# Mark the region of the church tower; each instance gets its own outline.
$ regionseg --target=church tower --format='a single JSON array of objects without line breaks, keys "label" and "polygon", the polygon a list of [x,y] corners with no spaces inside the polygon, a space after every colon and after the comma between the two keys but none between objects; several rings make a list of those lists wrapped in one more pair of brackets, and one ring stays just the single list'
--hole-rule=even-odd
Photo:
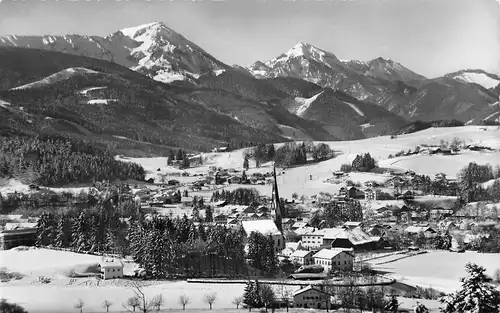
[{"label": "church tower", "polygon": [[276,168],[274,164],[273,165],[273,176],[274,180],[272,194],[272,206],[274,209],[275,213],[275,217],[274,221],[278,229],[281,233],[283,233],[282,224],[282,206],[279,195],[276,174]]}]

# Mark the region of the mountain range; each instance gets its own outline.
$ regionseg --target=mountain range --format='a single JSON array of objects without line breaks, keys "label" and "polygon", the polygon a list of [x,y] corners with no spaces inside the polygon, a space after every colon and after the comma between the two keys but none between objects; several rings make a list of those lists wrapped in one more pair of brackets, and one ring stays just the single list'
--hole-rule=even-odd
[{"label": "mountain range", "polygon": [[429,79],[392,60],[380,57],[369,61],[341,60],[332,53],[301,41],[284,53],[268,61],[257,61],[249,66],[227,65],[159,21],[117,31],[105,37],[78,35],[52,36],[20,36],[12,35],[0,37],[0,110],[8,114],[8,127],[3,127],[4,134],[18,130],[37,132],[62,132],[78,136],[160,145],[177,146],[199,150],[206,150],[231,140],[241,142],[300,140],[335,140],[356,139],[393,133],[414,120],[456,119],[466,123],[500,122],[500,77],[480,70],[464,70]]}]

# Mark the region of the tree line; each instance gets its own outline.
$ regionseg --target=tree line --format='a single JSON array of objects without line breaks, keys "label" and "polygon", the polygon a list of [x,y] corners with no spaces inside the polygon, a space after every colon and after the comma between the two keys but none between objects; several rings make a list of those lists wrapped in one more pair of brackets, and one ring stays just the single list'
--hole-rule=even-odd
[{"label": "tree line", "polygon": [[319,204],[320,209],[314,212],[309,223],[314,227],[319,228],[328,228],[335,227],[344,223],[348,221],[363,221],[363,210],[361,205],[359,201],[350,201],[345,203],[331,202],[324,202]]},{"label": "tree line", "polygon": [[56,212],[44,211],[39,218],[37,223],[36,246],[51,246],[69,249],[76,252],[108,253],[124,255],[129,254],[127,237],[128,225],[125,218],[136,215],[138,211],[138,207],[131,201],[124,201],[115,206],[108,202],[102,202],[85,209],[73,209]]},{"label": "tree line", "polygon": [[[472,202],[486,200],[496,200],[500,199],[500,167],[497,167],[494,171],[491,165],[480,165],[474,162],[471,162],[459,172],[457,176],[458,186],[458,193],[465,202]],[[497,179],[491,186],[484,188],[482,184],[493,179]]]},{"label": "tree line", "polygon": [[258,191],[254,188],[237,188],[237,189],[230,191],[222,189],[221,191],[217,190],[213,192],[211,198],[211,202],[225,201],[229,204],[242,205],[246,205],[259,204],[260,200],[260,195]]},{"label": "tree line", "polygon": [[368,172],[377,167],[377,165],[375,159],[368,153],[365,154],[357,155],[354,159],[351,164],[343,164],[341,165],[340,170],[347,173],[352,171],[357,172]]},{"label": "tree line", "polygon": [[111,154],[94,147],[82,141],[77,142],[68,139],[49,137],[30,138],[17,137],[0,138],[0,176],[17,178],[25,182],[51,186],[60,185],[70,183],[122,179],[129,179],[144,180],[145,172],[142,166],[135,163],[116,161]]},{"label": "tree line", "polygon": [[256,167],[260,167],[261,163],[273,161],[279,166],[286,167],[305,164],[308,162],[308,155],[312,158],[314,162],[320,162],[335,157],[335,154],[328,145],[321,143],[315,145],[311,142],[304,142],[300,143],[292,142],[287,142],[276,149],[273,144],[259,144],[249,151],[244,157],[244,167],[249,168],[245,164],[248,164],[248,158],[250,157],[254,159]]}]

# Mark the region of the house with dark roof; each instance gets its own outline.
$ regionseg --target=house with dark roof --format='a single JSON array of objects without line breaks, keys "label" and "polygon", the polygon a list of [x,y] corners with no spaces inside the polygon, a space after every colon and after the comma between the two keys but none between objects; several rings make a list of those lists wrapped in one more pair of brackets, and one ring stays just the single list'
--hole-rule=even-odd
[{"label": "house with dark roof", "polygon": [[293,298],[295,307],[301,308],[322,309],[326,309],[331,307],[331,295],[324,291],[316,287],[309,285],[309,286],[302,288],[298,290],[293,293]]}]

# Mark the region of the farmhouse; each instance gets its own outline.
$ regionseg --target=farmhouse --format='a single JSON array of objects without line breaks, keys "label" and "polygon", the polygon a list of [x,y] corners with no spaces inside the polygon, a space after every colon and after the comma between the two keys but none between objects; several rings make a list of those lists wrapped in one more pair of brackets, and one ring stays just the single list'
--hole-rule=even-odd
[{"label": "farmhouse", "polygon": [[437,233],[434,229],[429,226],[409,226],[403,231],[406,232],[406,233],[418,235],[418,234],[423,233],[426,238],[435,237]]},{"label": "farmhouse", "polygon": [[352,199],[364,199],[365,195],[363,191],[353,186],[349,187],[344,187],[340,188],[338,195],[341,197],[344,197]]},{"label": "farmhouse", "polygon": [[266,236],[271,236],[274,242],[275,253],[278,253],[283,250],[285,246],[285,242],[284,238],[282,234],[278,229],[274,221],[269,219],[267,220],[252,220],[242,221],[242,225],[244,230],[247,237],[253,232],[257,232],[262,234]]},{"label": "farmhouse", "polygon": [[300,289],[294,292],[293,294],[295,306],[301,308],[325,309],[330,306],[330,295],[327,293],[310,285]]},{"label": "farmhouse", "polygon": [[317,253],[312,256],[314,260],[314,264],[321,265],[325,268],[325,272],[328,272],[332,270],[348,270],[353,268],[354,255],[352,251],[344,249],[322,249]]},{"label": "farmhouse", "polygon": [[378,200],[377,199],[377,193],[378,193],[376,189],[370,188],[368,188],[364,190],[365,198],[365,200],[370,201]]},{"label": "farmhouse", "polygon": [[360,228],[347,229],[343,227],[341,228],[328,228],[307,233],[302,236],[302,246],[309,248],[353,248],[357,250],[367,250],[375,248],[376,244],[371,237]]},{"label": "farmhouse", "polygon": [[215,216],[214,217],[214,222],[217,224],[226,224],[228,220],[228,215],[222,213]]},{"label": "farmhouse", "polygon": [[111,260],[107,259],[100,263],[101,271],[101,275],[102,279],[106,280],[107,279],[112,279],[119,278],[123,277],[123,270],[124,266],[122,262],[112,259]]},{"label": "farmhouse", "polygon": [[308,265],[313,264],[313,254],[315,254],[311,251],[305,250],[295,250],[290,256],[291,261],[296,262],[301,265]]},{"label": "farmhouse", "polygon": [[19,246],[31,246],[35,245],[36,238],[37,224],[35,223],[7,223],[4,228],[4,230],[0,231],[0,250],[7,250]]}]

